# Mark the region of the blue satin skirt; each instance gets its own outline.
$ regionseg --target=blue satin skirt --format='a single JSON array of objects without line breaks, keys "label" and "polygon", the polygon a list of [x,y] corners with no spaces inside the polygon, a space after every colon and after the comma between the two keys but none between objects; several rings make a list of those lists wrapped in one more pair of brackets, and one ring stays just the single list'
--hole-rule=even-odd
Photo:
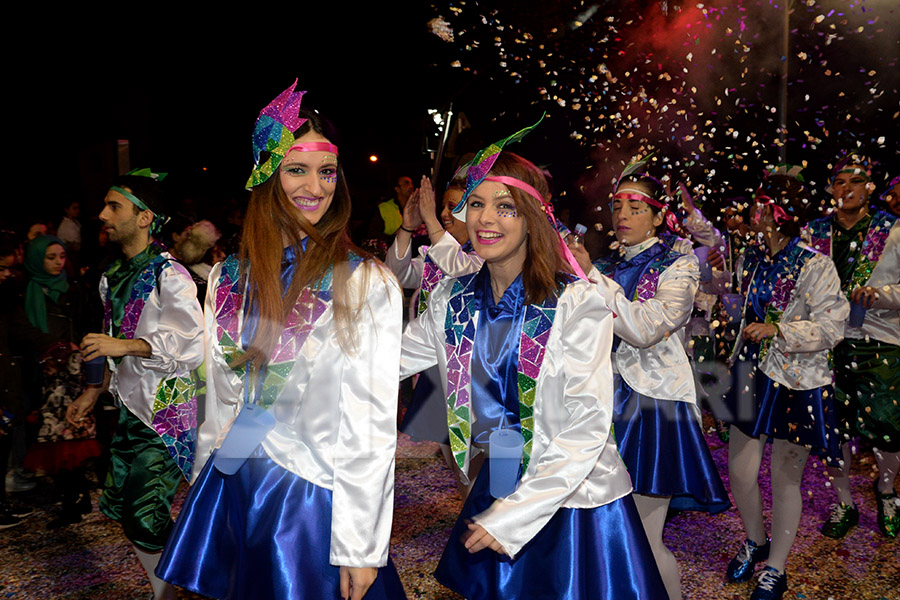
[{"label": "blue satin skirt", "polygon": [[435,578],[443,585],[470,600],[556,599],[577,600],[658,600],[668,597],[631,494],[604,506],[591,509],[561,508],[513,560],[488,549],[470,555],[462,541],[469,519],[487,509],[494,501],[489,492],[489,468],[483,468],[479,475],[456,523],[435,573]]},{"label": "blue satin skirt", "polygon": [[654,496],[671,497],[670,507],[677,510],[690,510],[705,511],[715,514],[726,510],[732,506],[708,447],[696,413],[696,407],[685,402],[652,399],[634,391],[616,374],[613,422],[617,446],[631,477],[635,493]]},{"label": "blue satin skirt", "polygon": [[792,390],[776,383],[757,369],[755,380],[756,406],[756,417],[749,423],[742,421],[736,424],[741,431],[750,437],[758,438],[766,434],[768,442],[774,439],[783,439],[795,444],[810,448],[811,453],[821,457],[830,465],[837,466],[842,458],[840,446],[841,437],[838,431],[838,419],[835,404],[835,393],[832,385],[808,390]]},{"label": "blue satin skirt", "polygon": [[441,377],[438,367],[434,366],[420,373],[415,386],[410,403],[400,427],[400,431],[409,435],[416,441],[430,441],[442,444],[449,445],[449,433],[447,419],[447,400],[442,388]]},{"label": "blue satin skirt", "polygon": [[[332,492],[309,482],[277,465],[259,447],[234,475],[226,476],[214,468],[211,458],[190,491],[155,572],[161,579],[206,596],[219,599],[305,599],[316,600],[340,598],[339,567],[329,564],[332,508]],[[389,560],[366,595],[366,600],[390,600],[406,598],[395,568]]]}]

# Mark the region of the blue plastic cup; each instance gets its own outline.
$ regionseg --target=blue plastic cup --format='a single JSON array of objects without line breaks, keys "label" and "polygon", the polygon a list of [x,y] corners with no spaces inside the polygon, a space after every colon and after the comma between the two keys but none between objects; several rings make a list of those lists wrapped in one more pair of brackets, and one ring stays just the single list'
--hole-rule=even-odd
[{"label": "blue plastic cup", "polygon": [[855,302],[851,302],[850,305],[849,326],[852,328],[858,328],[862,326],[866,315],[867,309],[862,304]]},{"label": "blue plastic cup", "polygon": [[490,493],[495,498],[503,498],[513,493],[517,487],[524,446],[524,438],[519,431],[512,429],[498,429],[491,433],[489,440]]},{"label": "blue plastic cup", "polygon": [[83,363],[85,374],[86,383],[89,385],[99,385],[103,383],[106,363],[106,356],[100,356]]},{"label": "blue plastic cup", "polygon": [[707,246],[700,246],[694,249],[694,253],[697,257],[699,262],[700,276],[700,282],[708,282],[712,280],[712,267],[708,260],[710,248]]}]

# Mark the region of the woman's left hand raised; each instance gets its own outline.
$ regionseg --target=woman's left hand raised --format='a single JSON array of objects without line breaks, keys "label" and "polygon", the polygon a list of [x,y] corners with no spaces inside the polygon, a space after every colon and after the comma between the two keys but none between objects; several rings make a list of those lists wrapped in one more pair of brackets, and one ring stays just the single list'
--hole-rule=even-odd
[{"label": "woman's left hand raised", "polygon": [[354,567],[340,566],[340,580],[341,596],[343,600],[362,600],[362,599],[376,579],[378,574],[378,569],[371,567]]},{"label": "woman's left hand raised", "polygon": [[507,555],[501,544],[489,533],[479,525],[469,522],[468,527],[470,531],[463,541],[466,548],[470,553],[474,553],[486,548],[493,550],[502,555]]}]

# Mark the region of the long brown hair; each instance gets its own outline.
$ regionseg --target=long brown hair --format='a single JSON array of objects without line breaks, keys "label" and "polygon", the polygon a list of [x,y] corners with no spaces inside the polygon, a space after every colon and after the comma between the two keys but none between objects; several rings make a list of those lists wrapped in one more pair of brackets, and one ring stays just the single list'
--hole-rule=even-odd
[{"label": "long brown hair", "polygon": [[[259,321],[254,339],[244,355],[234,361],[233,367],[248,363],[259,365],[267,363],[279,340],[287,318],[303,289],[317,284],[333,266],[333,310],[338,340],[344,352],[353,352],[355,345],[355,328],[351,325],[360,312],[365,295],[359,298],[350,298],[348,288],[350,273],[348,258],[351,251],[371,261],[372,256],[356,247],[350,240],[347,229],[351,213],[350,197],[343,171],[339,162],[334,197],[327,211],[315,225],[293,206],[282,188],[278,171],[263,183],[252,190],[244,224],[239,253],[246,302],[258,307]],[[300,116],[308,119],[295,133],[296,139],[313,130],[340,147],[337,133],[331,123],[316,113],[300,110]],[[282,295],[281,266],[283,250],[287,245],[296,248],[295,272],[288,290]],[[309,238],[304,252],[301,241],[303,232]]]},{"label": "long brown hair", "polygon": [[[527,227],[527,255],[524,262],[522,276],[526,303],[533,304],[541,303],[553,296],[558,296],[567,281],[563,273],[571,273],[572,269],[565,260],[560,250],[559,235],[549,221],[543,205],[529,194],[513,186],[507,186],[515,200],[517,209],[525,219]],[[549,204],[549,189],[546,179],[538,167],[526,159],[516,154],[504,151],[499,156],[489,172],[488,176],[508,176],[522,181],[534,187]]]}]

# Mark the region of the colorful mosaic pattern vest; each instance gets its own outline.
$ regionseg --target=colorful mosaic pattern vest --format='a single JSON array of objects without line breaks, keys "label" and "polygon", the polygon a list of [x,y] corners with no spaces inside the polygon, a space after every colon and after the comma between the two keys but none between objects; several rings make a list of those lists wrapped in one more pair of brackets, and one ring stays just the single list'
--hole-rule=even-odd
[{"label": "colorful mosaic pattern vest", "polygon": [[[331,266],[321,280],[316,285],[303,289],[287,319],[279,340],[265,369],[257,404],[267,408],[275,402],[283,389],[300,351],[319,318],[328,308],[333,296],[333,270]],[[216,335],[225,359],[229,362],[243,355],[244,351],[240,346],[240,326],[243,309],[244,292],[238,259],[232,255],[223,264],[216,288],[215,309]],[[363,262],[363,258],[354,254],[350,254],[350,269],[351,273]],[[233,368],[241,378],[247,375],[246,364]]]},{"label": "colorful mosaic pattern vest", "polygon": [[[196,395],[197,383],[194,377],[179,376],[163,380],[159,385],[153,402],[151,426],[165,444],[170,455],[178,466],[185,478],[189,480],[194,460],[197,426],[197,400]],[[133,339],[144,306],[157,286],[159,275],[165,268],[177,268],[168,256],[157,255],[147,265],[140,274],[126,305],[118,337],[124,339]],[[104,331],[112,336],[112,311],[110,298],[108,293],[104,303]]]},{"label": "colorful mosaic pattern vest", "polygon": [[[879,211],[874,214],[858,257],[856,265],[848,289],[844,290],[849,298],[850,294],[856,289],[866,284],[879,260],[883,251],[892,228],[897,221],[897,217]],[[806,229],[811,247],[827,256],[831,256],[831,246],[834,215],[809,222]]]},{"label": "colorful mosaic pattern vest", "polygon": [[[445,347],[447,359],[447,380],[448,423],[451,450],[458,467],[465,472],[468,466],[468,454],[471,442],[471,411],[470,382],[471,363],[476,327],[474,300],[476,272],[456,279],[453,283],[449,300],[445,322]],[[553,296],[540,305],[526,305],[523,319],[518,359],[517,376],[520,424],[524,442],[522,473],[527,469],[533,445],[534,419],[533,415],[537,380],[539,375],[556,312],[557,298]]]},{"label": "colorful mosaic pattern vest", "polygon": [[[444,276],[444,274],[427,252],[426,254],[423,267],[423,273],[418,296],[417,307],[417,317],[421,316],[427,308],[427,302],[433,290]],[[473,251],[471,242],[467,242],[462,246],[461,251],[468,253]]]},{"label": "colorful mosaic pattern vest", "polygon": [[[772,295],[766,306],[765,323],[776,324],[781,322],[782,316],[790,301],[795,287],[805,265],[816,253],[802,247],[795,243],[779,262],[778,268],[773,273],[775,280],[772,284]],[[758,249],[754,249],[752,255],[748,253],[748,258],[753,257],[753,264],[744,266],[741,282],[741,293],[746,298],[751,292],[750,288],[760,263],[764,258],[762,254]],[[773,338],[764,338],[760,345],[759,360],[761,362],[768,351]]]}]

